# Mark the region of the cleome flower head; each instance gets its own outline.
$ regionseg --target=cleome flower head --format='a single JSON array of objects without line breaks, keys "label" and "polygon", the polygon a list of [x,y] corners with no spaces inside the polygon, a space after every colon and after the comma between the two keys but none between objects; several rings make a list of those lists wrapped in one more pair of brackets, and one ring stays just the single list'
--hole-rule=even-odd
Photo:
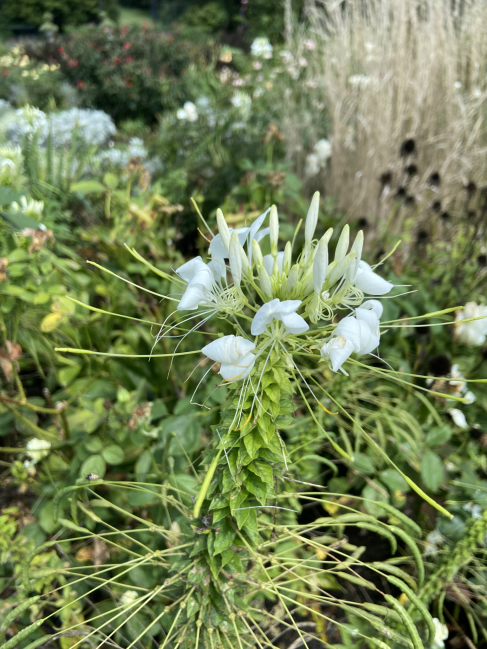
[{"label": "cleome flower head", "polygon": [[[378,348],[380,340],[380,320],[383,310],[381,301],[367,297],[382,297],[394,287],[362,259],[363,233],[359,232],[351,245],[348,224],[343,228],[332,252],[329,247],[334,232],[331,228],[318,239],[315,234],[318,221],[319,197],[317,192],[311,202],[304,228],[304,244],[301,250],[294,250],[294,240],[286,243],[283,250],[279,250],[279,219],[274,205],[247,227],[233,229],[228,226],[221,210],[217,211],[218,232],[209,243],[209,260],[196,257],[175,270],[183,290],[176,308],[176,312],[194,312],[184,316],[184,322],[198,314],[204,316],[196,328],[215,315],[225,319],[235,328],[236,335],[222,336],[202,349],[209,359],[221,364],[220,373],[226,383],[250,377],[257,359],[263,354],[269,355],[274,349],[295,367],[293,355],[297,352],[313,355],[313,349],[319,350],[321,359],[335,371],[340,370],[353,353],[363,355],[371,353]],[[176,326],[165,325],[159,333],[158,340]]]}]

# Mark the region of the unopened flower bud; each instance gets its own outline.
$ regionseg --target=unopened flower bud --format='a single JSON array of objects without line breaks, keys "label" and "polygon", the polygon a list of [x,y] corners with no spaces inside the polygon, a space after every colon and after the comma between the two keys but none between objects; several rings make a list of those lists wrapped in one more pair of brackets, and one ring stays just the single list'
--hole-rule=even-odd
[{"label": "unopened flower bud", "polygon": [[216,214],[218,230],[227,253],[229,253],[230,237],[230,233],[226,222],[223,215],[222,211],[218,208]]},{"label": "unopened flower bud", "polygon": [[299,274],[299,266],[298,264],[294,264],[291,269],[287,280],[287,289],[288,291],[292,291],[295,287],[296,286]]},{"label": "unopened flower bud", "polygon": [[260,285],[262,290],[268,297],[272,297],[272,288],[269,276],[266,270],[263,265],[258,267]]},{"label": "unopened flower bud", "polygon": [[328,287],[331,287],[345,275],[349,267],[353,261],[355,257],[355,252],[352,251],[341,260],[335,267],[331,274],[329,279],[327,282]]},{"label": "unopened flower bud", "polygon": [[347,223],[343,228],[341,233],[336,247],[335,256],[334,260],[338,263],[344,259],[347,253],[349,245],[349,227]]},{"label": "unopened flower bud", "polygon": [[252,250],[253,256],[258,267],[263,266],[264,264],[263,256],[261,250],[259,243],[254,239],[252,241]]},{"label": "unopened flower bud", "polygon": [[229,249],[229,259],[230,267],[234,282],[235,286],[240,286],[241,281],[242,267],[242,261],[240,251],[241,246],[239,241],[237,232],[234,231],[231,236],[230,240]]},{"label": "unopened flower bud", "polygon": [[284,254],[283,259],[283,273],[288,274],[291,267],[292,259],[292,245],[290,241],[288,241],[285,246]]},{"label": "unopened flower bud", "polygon": [[315,293],[319,295],[321,292],[323,284],[325,280],[326,274],[328,267],[328,243],[324,236],[318,244],[313,265],[313,275],[314,289]]},{"label": "unopened flower bud", "polygon": [[249,264],[247,256],[242,246],[240,244],[240,250],[241,262],[242,270],[245,275],[250,276],[251,273]]},{"label": "unopened flower bud", "polygon": [[277,256],[277,251],[279,232],[279,225],[277,209],[274,204],[270,211],[270,216],[269,229],[270,239],[271,253],[274,258]]},{"label": "unopened flower bud", "polygon": [[359,231],[357,235],[351,248],[351,251],[355,252],[355,257],[352,263],[349,268],[348,272],[348,276],[352,282],[357,273],[358,267],[360,261],[363,248],[364,238],[363,231]]},{"label": "unopened flower bud", "polygon": [[318,191],[314,193],[306,219],[305,226],[305,244],[310,246],[313,238],[317,223],[318,219],[319,207],[320,194]]}]

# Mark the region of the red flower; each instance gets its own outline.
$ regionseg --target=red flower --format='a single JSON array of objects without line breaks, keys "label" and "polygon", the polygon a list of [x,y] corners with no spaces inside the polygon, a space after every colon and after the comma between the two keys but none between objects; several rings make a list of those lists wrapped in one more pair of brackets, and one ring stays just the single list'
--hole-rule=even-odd
[{"label": "red flower", "polygon": [[127,63],[131,63],[130,62],[134,61],[134,57],[129,56],[125,57],[125,59],[126,64]]},{"label": "red flower", "polygon": [[129,42],[123,44],[123,49],[126,50],[130,49],[131,47],[131,43],[127,43]]},{"label": "red flower", "polygon": [[168,36],[168,38],[167,39],[169,44],[172,44],[174,40],[174,37],[172,36]]},{"label": "red flower", "polygon": [[78,82],[77,80],[76,86],[79,88],[83,88],[84,84],[84,82],[80,80]]},{"label": "red flower", "polygon": [[119,57],[115,57],[114,59],[114,63],[116,64],[120,64],[121,63],[121,59]]},{"label": "red flower", "polygon": [[64,52],[64,47],[60,46],[58,49],[59,54],[60,53]]},{"label": "red flower", "polygon": [[9,73],[7,69],[5,69],[4,71],[3,69],[3,74],[4,76],[8,76]]},{"label": "red flower", "polygon": [[73,59],[69,61],[68,64],[70,67],[74,68],[78,66],[78,60],[74,59]]},{"label": "red flower", "polygon": [[127,80],[126,78],[125,84],[127,88],[133,87],[132,86],[132,82],[129,77]]}]

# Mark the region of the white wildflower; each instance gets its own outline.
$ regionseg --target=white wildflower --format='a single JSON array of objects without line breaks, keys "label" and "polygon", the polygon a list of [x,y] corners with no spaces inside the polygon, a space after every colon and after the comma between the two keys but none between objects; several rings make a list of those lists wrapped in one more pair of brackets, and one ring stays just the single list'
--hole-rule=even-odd
[{"label": "white wildflower", "polygon": [[[487,306],[478,304],[474,302],[468,302],[463,309],[456,312],[455,329],[455,337],[463,344],[471,346],[480,346],[486,341],[487,335]],[[461,322],[473,318],[482,318],[468,322]]]},{"label": "white wildflower", "polygon": [[127,590],[121,595],[120,599],[120,603],[127,606],[132,604],[137,600],[139,596],[137,592],[133,590]]},{"label": "white wildflower", "polygon": [[482,514],[483,510],[481,506],[472,502],[469,502],[463,506],[463,509],[471,514],[472,517],[477,520],[482,519]]},{"label": "white wildflower", "polygon": [[276,298],[265,304],[258,310],[253,319],[251,327],[251,333],[256,336],[262,334],[270,326],[272,331],[274,329],[273,320],[283,321],[285,329],[284,333],[299,334],[306,332],[310,327],[306,322],[296,311],[302,303],[298,300],[287,300],[282,302]]},{"label": "white wildflower", "polygon": [[465,415],[461,410],[454,408],[450,408],[448,411],[454,423],[460,428],[465,429],[469,428]]},{"label": "white wildflower", "polygon": [[17,213],[22,213],[28,216],[35,218],[41,215],[43,211],[44,205],[44,201],[37,201],[33,199],[27,199],[24,195],[20,199],[20,204],[17,202],[12,202],[10,206],[10,211]]},{"label": "white wildflower", "polygon": [[256,357],[252,352],[256,345],[251,341],[239,336],[231,335],[227,335],[212,342],[204,347],[202,351],[205,355],[216,362],[221,363],[220,372],[221,376],[228,382],[230,382],[242,379],[249,375],[254,365]]},{"label": "white wildflower", "polygon": [[262,57],[268,59],[272,58],[273,48],[267,37],[259,37],[255,38],[251,45],[251,55],[255,57]]},{"label": "white wildflower", "polygon": [[27,442],[26,447],[26,452],[27,458],[24,462],[24,467],[29,468],[33,466],[48,455],[52,444],[48,441],[37,438],[32,438]]},{"label": "white wildflower", "polygon": [[177,118],[183,121],[194,122],[198,120],[198,112],[196,107],[193,102],[188,101],[184,103],[183,108],[179,109],[176,114]]},{"label": "white wildflower", "polygon": [[449,633],[446,625],[441,623],[438,618],[434,617],[433,621],[435,628],[435,637],[431,645],[431,649],[443,649],[445,646],[444,642],[448,637]]}]

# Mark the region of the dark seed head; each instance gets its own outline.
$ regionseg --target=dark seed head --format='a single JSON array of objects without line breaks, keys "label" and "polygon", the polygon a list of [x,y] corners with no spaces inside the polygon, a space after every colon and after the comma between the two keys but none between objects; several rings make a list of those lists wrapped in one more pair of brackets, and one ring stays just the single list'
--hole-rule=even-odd
[{"label": "dark seed head", "polygon": [[441,202],[439,201],[435,201],[431,206],[431,210],[436,213],[442,212],[441,211]]},{"label": "dark seed head", "polygon": [[449,212],[445,211],[440,214],[440,218],[444,221],[448,221],[450,219],[450,215]]},{"label": "dark seed head", "polygon": [[428,180],[428,183],[430,186],[439,187],[441,183],[440,174],[437,172],[433,172],[430,176]]},{"label": "dark seed head", "polygon": [[383,173],[382,173],[379,179],[380,182],[382,186],[390,185],[392,181],[392,173],[391,171],[387,171]]},{"label": "dark seed head", "polygon": [[402,144],[400,148],[400,156],[405,157],[414,153],[415,153],[416,149],[416,144],[414,139],[410,138],[407,138]]},{"label": "dark seed head", "polygon": [[442,354],[436,354],[438,355],[431,356],[428,360],[428,370],[431,375],[439,377],[448,375],[451,370],[451,361],[446,355]]},{"label": "dark seed head", "polygon": [[476,218],[476,212],[473,210],[469,210],[467,213],[467,218],[471,220]]},{"label": "dark seed head", "polygon": [[472,194],[477,190],[477,186],[475,182],[471,180],[466,183],[465,188],[468,194]]},{"label": "dark seed head", "polygon": [[424,230],[420,230],[417,235],[417,239],[418,243],[424,243],[429,237],[428,233]]},{"label": "dark seed head", "polygon": [[412,163],[412,164],[407,165],[405,169],[406,174],[411,177],[417,174],[418,172],[418,168],[416,164]]},{"label": "dark seed head", "polygon": [[368,221],[366,217],[362,217],[358,219],[357,226],[360,228],[367,228],[369,225]]},{"label": "dark seed head", "polygon": [[416,202],[416,200],[414,196],[412,195],[407,195],[405,198],[404,203],[405,201],[405,205],[410,206],[414,206]]},{"label": "dark seed head", "polygon": [[396,198],[401,199],[405,198],[406,194],[406,189],[403,187],[399,187],[396,192],[395,195]]},{"label": "dark seed head", "polygon": [[478,256],[477,261],[479,265],[480,266],[485,267],[487,264],[487,255],[483,254],[482,254]]}]

